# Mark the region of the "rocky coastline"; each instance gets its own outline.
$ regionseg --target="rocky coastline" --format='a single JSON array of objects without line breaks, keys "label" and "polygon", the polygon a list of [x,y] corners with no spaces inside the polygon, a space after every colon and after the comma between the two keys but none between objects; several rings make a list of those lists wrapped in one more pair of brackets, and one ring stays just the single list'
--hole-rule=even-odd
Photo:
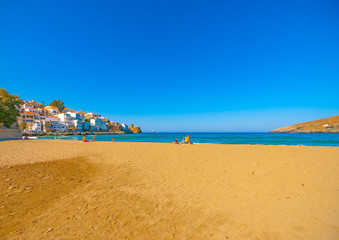
[{"label": "rocky coastline", "polygon": [[279,128],[269,131],[269,133],[339,133],[339,116],[332,116],[334,117],[325,118],[317,120],[301,123]]}]

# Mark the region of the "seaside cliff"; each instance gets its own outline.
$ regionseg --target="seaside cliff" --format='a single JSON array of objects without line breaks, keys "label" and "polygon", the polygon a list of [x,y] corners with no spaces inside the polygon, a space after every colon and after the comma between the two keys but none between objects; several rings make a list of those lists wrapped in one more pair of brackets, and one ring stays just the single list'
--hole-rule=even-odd
[{"label": "seaside cliff", "polygon": [[284,127],[275,129],[270,131],[269,133],[339,133],[339,115],[331,117],[312,121],[296,124]]}]

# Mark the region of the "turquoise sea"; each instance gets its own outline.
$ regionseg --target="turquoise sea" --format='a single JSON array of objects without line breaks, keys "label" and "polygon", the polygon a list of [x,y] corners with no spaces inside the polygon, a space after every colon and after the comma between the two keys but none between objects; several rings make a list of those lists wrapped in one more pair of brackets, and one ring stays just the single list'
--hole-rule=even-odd
[{"label": "turquoise sea", "polygon": [[[325,134],[319,133],[313,134],[291,133],[143,133],[141,134],[109,135],[96,135],[96,141],[112,141],[112,137],[114,137],[116,141],[123,142],[158,142],[167,143],[172,142],[177,138],[180,143],[183,137],[187,136],[189,134],[191,135],[191,140],[193,143],[204,144],[251,144],[258,145],[256,144],[271,145],[294,145],[317,146],[339,146],[339,134]],[[50,136],[46,137],[38,137],[38,139],[74,140],[81,140],[83,136]],[[92,139],[92,135],[88,135],[86,139],[90,140]]]}]

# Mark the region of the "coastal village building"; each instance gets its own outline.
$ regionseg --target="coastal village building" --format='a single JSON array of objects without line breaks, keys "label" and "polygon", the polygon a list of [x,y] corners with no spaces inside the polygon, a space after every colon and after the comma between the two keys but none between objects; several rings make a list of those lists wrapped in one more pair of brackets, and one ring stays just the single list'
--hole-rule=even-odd
[{"label": "coastal village building", "polygon": [[42,106],[42,104],[33,100],[28,102],[35,108],[40,108],[38,107]]},{"label": "coastal village building", "polygon": [[77,120],[85,121],[85,117],[82,115],[78,113],[74,112],[68,112],[69,115]]},{"label": "coastal village building", "polygon": [[45,120],[45,124],[47,122],[49,122],[53,125],[57,125],[62,122],[61,121],[58,117],[59,116],[47,116]]},{"label": "coastal village building", "polygon": [[88,113],[86,113],[81,110],[75,112],[78,113],[83,116],[84,116]]},{"label": "coastal village building", "polygon": [[76,111],[72,109],[68,108],[64,108],[63,112],[66,113],[76,113]]},{"label": "coastal village building", "polygon": [[[51,131],[62,132],[66,131],[67,127],[66,124],[62,123],[60,118],[57,116],[48,116],[44,122],[44,132]],[[49,128],[48,126],[47,128],[46,124],[48,121],[50,124]]]},{"label": "coastal village building", "polygon": [[20,115],[20,117],[18,117],[18,122],[19,124],[24,121],[25,122],[27,123],[35,121],[34,120],[34,115],[36,115],[32,112],[24,111],[19,113]]},{"label": "coastal village building", "polygon": [[92,129],[99,130],[107,130],[107,126],[106,122],[103,121],[99,118],[92,118],[94,119],[90,119],[90,124],[92,127]]},{"label": "coastal village building", "polygon": [[72,130],[73,130],[73,127],[75,127],[75,121],[76,119],[69,114],[63,113],[61,113],[57,115],[61,122],[66,125],[67,129]]},{"label": "coastal village building", "polygon": [[121,124],[121,129],[124,130],[128,131],[129,129],[129,125],[125,124]]},{"label": "coastal village building", "polygon": [[32,132],[41,132],[42,130],[42,123],[38,121],[35,121],[33,124],[32,128]]},{"label": "coastal village building", "polygon": [[45,108],[44,106],[44,110],[45,110],[49,113],[47,114],[54,115],[59,113],[58,107],[52,106],[46,106]]},{"label": "coastal village building", "polygon": [[31,101],[23,101],[23,107],[26,108],[30,107],[33,108],[40,108],[38,107],[42,106],[42,104],[37,102],[33,100]]},{"label": "coastal village building", "polygon": [[80,132],[82,132],[84,130],[83,127],[83,122],[80,120],[74,120],[75,131]]},{"label": "coastal village building", "polygon": [[101,117],[101,115],[99,114],[94,113],[90,112],[86,114],[86,117],[92,118],[97,117]]},{"label": "coastal village building", "polygon": [[[94,131],[108,131],[107,123],[109,120],[105,117],[103,117],[99,114],[90,112],[86,113],[81,110],[80,111],[76,111],[70,108],[64,108],[62,113],[59,112],[58,107],[52,106],[47,106],[43,107],[42,104],[35,101],[24,101],[20,109],[20,115],[18,118],[18,123],[26,122],[27,126],[24,132],[33,132],[37,133],[42,132],[62,132],[69,131],[73,132]],[[109,124],[111,126],[116,126],[120,124],[118,122],[110,121]],[[123,130],[128,130],[128,124],[121,124]]]},{"label": "coastal village building", "polygon": [[32,107],[34,106],[31,104],[24,104],[23,108],[21,110],[23,111],[37,113],[41,113],[42,110],[39,108]]}]

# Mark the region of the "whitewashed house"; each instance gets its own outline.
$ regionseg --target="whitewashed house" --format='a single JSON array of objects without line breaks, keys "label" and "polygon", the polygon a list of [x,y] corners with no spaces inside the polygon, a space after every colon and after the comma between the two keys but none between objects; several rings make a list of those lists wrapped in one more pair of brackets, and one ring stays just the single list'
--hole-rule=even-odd
[{"label": "whitewashed house", "polygon": [[59,118],[62,123],[66,125],[68,130],[72,130],[75,125],[74,119],[75,121],[76,119],[69,114],[64,113],[60,113],[56,116]]},{"label": "whitewashed house", "polygon": [[129,129],[129,125],[125,124],[121,124],[121,129],[124,130],[128,130]]},{"label": "whitewashed house", "polygon": [[74,120],[75,131],[76,130],[78,132],[82,132],[83,130],[83,122],[80,120]]},{"label": "whitewashed house", "polygon": [[81,114],[76,112],[68,112],[69,115],[77,120],[84,121],[85,121],[85,117]]},{"label": "whitewashed house", "polygon": [[107,130],[107,126],[106,122],[103,121],[99,118],[93,118],[95,119],[90,119],[90,125],[92,126],[92,130]]},{"label": "whitewashed house", "polygon": [[75,112],[78,113],[82,115],[82,116],[86,116],[87,113],[86,113],[81,110]]},{"label": "whitewashed house", "polygon": [[67,130],[67,126],[66,125],[62,123],[57,123],[59,124],[55,124],[51,125],[50,130],[58,132],[63,132]]},{"label": "whitewashed house", "polygon": [[33,112],[28,112],[24,111],[19,113],[21,115],[18,118],[18,123],[20,124],[22,122],[26,122],[27,124],[34,121],[35,115]]},{"label": "whitewashed house", "polygon": [[21,105],[21,111],[30,112],[37,113],[41,113],[41,109],[34,107],[36,106],[28,102],[25,102],[25,103]]},{"label": "whitewashed house", "polygon": [[35,108],[37,108],[41,106],[42,104],[33,100],[31,101],[27,101]]},{"label": "whitewashed house", "polygon": [[42,125],[43,123],[39,121],[34,121],[34,122],[32,126],[32,132],[41,132],[42,130]]},{"label": "whitewashed house", "polygon": [[56,123],[60,123],[60,118],[59,120],[58,116],[46,116],[45,121],[47,122]]},{"label": "whitewashed house", "polygon": [[72,109],[68,108],[64,108],[63,112],[66,113],[76,113],[76,111]]},{"label": "whitewashed house", "polygon": [[44,111],[45,110],[50,114],[48,115],[53,115],[51,116],[58,114],[59,112],[58,107],[52,106],[48,106],[44,107]]},{"label": "whitewashed house", "polygon": [[[61,131],[60,128],[61,123],[60,119],[56,116],[46,116],[45,120],[43,121],[43,125],[42,127],[44,132],[46,132],[48,130],[53,131],[53,130],[57,131]],[[50,127],[48,129],[46,125],[47,121],[48,122],[50,123]]]}]

